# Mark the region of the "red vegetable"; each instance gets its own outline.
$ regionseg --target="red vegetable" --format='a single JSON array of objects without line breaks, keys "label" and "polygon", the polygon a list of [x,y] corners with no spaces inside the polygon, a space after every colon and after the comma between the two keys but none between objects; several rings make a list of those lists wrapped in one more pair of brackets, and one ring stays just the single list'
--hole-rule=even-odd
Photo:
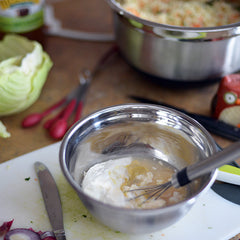
[{"label": "red vegetable", "polygon": [[36,232],[31,228],[27,229],[23,228],[18,228],[10,230],[11,226],[12,226],[13,220],[6,222],[4,222],[0,227],[0,237],[5,235],[4,240],[9,240],[18,239],[25,240],[23,239],[30,240],[56,240],[55,236],[54,236],[53,232],[49,231],[44,232],[38,231],[40,232]]},{"label": "red vegetable", "polygon": [[56,238],[54,236],[53,232],[47,231],[48,232],[39,233],[42,240],[56,240]]},{"label": "red vegetable", "polygon": [[41,239],[38,233],[35,232],[29,229],[19,228],[18,228],[8,231],[4,238],[4,240],[10,240],[17,239],[16,237],[18,236],[20,237],[19,239],[34,240],[41,240]]},{"label": "red vegetable", "polygon": [[47,237],[45,238],[41,239],[43,240],[56,240],[56,238],[54,237]]},{"label": "red vegetable", "polygon": [[13,221],[12,219],[11,221],[5,222],[0,226],[0,236],[2,236],[6,234],[10,229],[12,225]]}]

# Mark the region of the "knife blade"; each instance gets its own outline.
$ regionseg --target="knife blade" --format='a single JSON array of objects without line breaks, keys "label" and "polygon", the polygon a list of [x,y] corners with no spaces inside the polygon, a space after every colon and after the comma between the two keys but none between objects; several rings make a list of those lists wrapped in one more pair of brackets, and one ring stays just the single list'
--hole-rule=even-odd
[{"label": "knife blade", "polygon": [[199,114],[189,112],[181,108],[176,107],[163,102],[157,101],[150,99],[145,98],[136,96],[129,96],[130,98],[140,102],[145,103],[160,105],[174,109],[184,113],[184,114],[188,115],[197,121],[201,124],[210,132],[219,136],[226,138],[230,140],[236,141],[240,140],[240,128],[230,125],[222,121],[220,121],[211,117]]},{"label": "knife blade", "polygon": [[55,181],[52,175],[48,169],[43,163],[39,162],[35,162],[34,165],[35,171],[38,177],[40,187],[45,205],[46,210],[53,230],[53,232],[57,240],[66,240],[63,219],[62,206],[60,197],[58,189]]}]

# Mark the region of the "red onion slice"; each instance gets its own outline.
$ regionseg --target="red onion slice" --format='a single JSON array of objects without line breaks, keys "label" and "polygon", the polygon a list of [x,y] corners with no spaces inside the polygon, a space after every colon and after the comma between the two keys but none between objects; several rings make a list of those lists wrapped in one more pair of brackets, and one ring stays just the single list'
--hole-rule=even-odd
[{"label": "red onion slice", "polygon": [[29,229],[19,228],[11,230],[5,235],[4,240],[9,240],[18,239],[18,238],[22,240],[41,240],[40,236],[39,235],[39,234]]},{"label": "red onion slice", "polygon": [[42,240],[56,240],[55,236],[54,236],[53,232],[47,231],[46,232],[40,233],[40,236]]},{"label": "red onion slice", "polygon": [[6,234],[10,229],[13,222],[13,220],[10,221],[6,222],[4,222],[0,227],[0,236],[2,236]]}]

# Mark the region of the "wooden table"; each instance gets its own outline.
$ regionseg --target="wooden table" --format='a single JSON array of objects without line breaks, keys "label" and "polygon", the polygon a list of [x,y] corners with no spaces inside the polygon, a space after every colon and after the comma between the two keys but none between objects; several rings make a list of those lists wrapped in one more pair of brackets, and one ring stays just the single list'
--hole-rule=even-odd
[{"label": "wooden table", "polygon": [[[0,163],[56,142],[50,137],[41,124],[32,128],[26,129],[21,128],[21,122],[26,115],[35,112],[41,112],[60,99],[77,86],[79,73],[82,69],[87,68],[92,69],[98,60],[114,43],[112,42],[94,42],[75,40],[57,37],[45,36],[46,45],[44,47],[45,51],[49,54],[54,64],[38,100],[28,109],[18,114],[1,118],[11,135],[11,137],[7,139],[0,138]],[[137,71],[125,62],[123,58],[119,55],[115,55],[97,75],[92,82],[88,91],[83,111],[83,117],[101,108],[113,105],[133,102],[127,95],[137,95],[162,101],[185,109],[189,111],[210,115],[210,109],[211,101],[218,88],[218,83],[199,87],[170,87],[155,81],[149,76],[144,75]],[[69,0],[67,1],[52,1],[51,3],[55,9],[55,16],[62,21],[62,27],[91,32],[97,32],[112,33],[112,16],[110,8],[104,0]],[[221,147],[225,147],[231,143],[231,141],[213,135],[214,138]]]}]

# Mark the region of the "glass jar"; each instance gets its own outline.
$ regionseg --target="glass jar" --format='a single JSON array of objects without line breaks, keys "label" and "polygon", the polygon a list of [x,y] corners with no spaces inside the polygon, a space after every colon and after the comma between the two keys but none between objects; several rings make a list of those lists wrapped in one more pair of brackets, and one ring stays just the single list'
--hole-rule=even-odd
[{"label": "glass jar", "polygon": [[0,35],[1,39],[6,33],[13,33],[20,34],[32,40],[37,40],[43,44],[44,36],[43,37],[44,17],[44,9],[43,11],[44,4],[44,0],[0,0]]}]

